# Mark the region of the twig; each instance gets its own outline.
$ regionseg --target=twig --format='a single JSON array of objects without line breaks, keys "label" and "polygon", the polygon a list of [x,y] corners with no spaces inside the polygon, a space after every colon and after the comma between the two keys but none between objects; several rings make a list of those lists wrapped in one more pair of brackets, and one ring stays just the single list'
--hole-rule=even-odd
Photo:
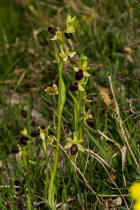
[{"label": "twig", "polygon": [[[113,195],[102,194],[98,194],[99,197],[120,197],[122,195],[118,195],[112,194]],[[124,197],[131,197],[130,194],[123,194]]]}]

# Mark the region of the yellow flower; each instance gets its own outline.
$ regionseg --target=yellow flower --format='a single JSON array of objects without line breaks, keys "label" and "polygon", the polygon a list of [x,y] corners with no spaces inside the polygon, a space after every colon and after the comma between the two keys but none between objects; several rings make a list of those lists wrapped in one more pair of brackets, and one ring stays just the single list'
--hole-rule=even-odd
[{"label": "yellow flower", "polygon": [[131,194],[133,199],[136,201],[133,207],[134,207],[134,210],[140,210],[140,182],[134,182],[133,184],[129,189],[129,190]]},{"label": "yellow flower", "polygon": [[53,84],[53,87],[48,87],[45,89],[45,93],[46,92],[51,95],[57,95],[58,93],[58,89],[56,84]]},{"label": "yellow flower", "polygon": [[53,38],[49,39],[53,41],[55,40],[59,40],[57,39],[62,40],[62,33],[58,27],[57,26],[57,30]]},{"label": "yellow flower", "polygon": [[131,186],[129,190],[131,194],[133,199],[140,199],[140,182],[134,182],[132,186]]},{"label": "yellow flower", "polygon": [[79,69],[83,70],[83,73],[84,77],[89,77],[90,75],[91,74],[87,73],[86,69],[87,70],[90,68],[88,67],[86,68],[88,69],[84,68],[80,63],[78,67],[74,67],[74,71],[77,72],[79,71]]},{"label": "yellow flower", "polygon": [[65,139],[69,142],[65,145],[65,149],[69,149],[70,148],[74,145],[77,145],[79,151],[80,150],[82,152],[84,152],[84,149],[82,145],[81,144],[83,141],[83,139],[77,139],[78,135],[78,133],[77,132],[73,132],[73,139],[69,138],[67,138]]},{"label": "yellow flower", "polygon": [[51,136],[51,138],[49,135],[48,140],[49,144],[54,147],[56,147],[57,143],[57,140],[55,136]]},{"label": "yellow flower", "polygon": [[140,199],[134,204],[133,209],[136,210],[140,210]]},{"label": "yellow flower", "polygon": [[82,152],[84,152],[84,149],[82,145],[80,144],[84,141],[82,139],[76,140],[74,140],[70,138],[67,138],[65,139],[69,142],[65,145],[65,149],[69,149],[70,148],[74,145],[77,145],[79,151],[80,150]]},{"label": "yellow flower", "polygon": [[68,47],[65,52],[64,52],[62,48],[61,49],[61,53],[59,54],[61,58],[62,57],[64,62],[69,63],[70,63],[69,57],[70,58],[75,57],[73,56],[77,53],[75,52],[70,52],[70,50]]}]

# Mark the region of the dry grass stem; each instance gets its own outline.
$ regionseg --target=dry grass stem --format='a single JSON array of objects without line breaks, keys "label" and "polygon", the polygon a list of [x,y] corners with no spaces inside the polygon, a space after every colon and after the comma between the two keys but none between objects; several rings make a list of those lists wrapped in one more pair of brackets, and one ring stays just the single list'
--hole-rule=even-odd
[{"label": "dry grass stem", "polygon": [[84,180],[85,184],[90,191],[94,194],[101,205],[102,205],[102,204],[97,194],[90,185],[85,177],[80,170],[71,159],[66,152],[62,146],[60,145],[61,150],[62,150],[70,161],[73,166],[78,173],[79,173],[83,180]]},{"label": "dry grass stem", "polygon": [[123,122],[121,118],[119,109],[116,99],[114,91],[112,84],[111,76],[109,76],[109,81],[111,90],[113,97],[116,110],[116,112],[118,116],[118,121],[120,126],[121,134],[121,135],[123,138],[130,153],[131,154],[137,168],[140,170],[140,167],[131,148],[129,144],[127,136],[123,127]]},{"label": "dry grass stem", "polygon": [[91,150],[89,149],[85,149],[85,151],[91,154],[92,154],[93,157],[96,157],[96,159],[101,161],[102,163],[103,164],[107,166],[109,168],[114,172],[116,171],[109,165],[110,164],[99,155],[95,153]]},{"label": "dry grass stem", "polygon": [[103,136],[106,140],[111,142],[115,144],[119,149],[120,151],[121,149],[121,145],[110,138],[104,134],[104,133],[99,130],[98,129],[98,133]]}]

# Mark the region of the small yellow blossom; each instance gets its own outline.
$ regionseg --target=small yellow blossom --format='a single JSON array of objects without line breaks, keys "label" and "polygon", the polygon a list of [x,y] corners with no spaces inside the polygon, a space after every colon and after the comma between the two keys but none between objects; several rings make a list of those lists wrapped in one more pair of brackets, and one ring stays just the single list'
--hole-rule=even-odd
[{"label": "small yellow blossom", "polygon": [[62,48],[61,47],[61,53],[59,54],[61,58],[62,57],[64,62],[69,63],[70,63],[69,58],[71,58],[75,56],[76,52],[70,52],[70,50],[68,47],[65,52],[64,52]]},{"label": "small yellow blossom", "polygon": [[57,39],[62,40],[62,33],[58,27],[57,26],[57,30],[55,36],[49,40],[55,41],[53,40],[59,40]]},{"label": "small yellow blossom", "polygon": [[131,186],[129,190],[131,194],[133,199],[140,199],[140,182],[134,182],[132,186]]},{"label": "small yellow blossom", "polygon": [[93,21],[93,18],[91,16],[83,15],[82,18],[82,20]]},{"label": "small yellow blossom", "polygon": [[84,149],[82,145],[81,144],[83,141],[83,139],[77,139],[78,135],[78,133],[77,132],[73,132],[73,139],[69,138],[65,138],[67,139],[65,140],[69,142],[65,145],[65,149],[69,149],[70,148],[74,145],[77,145],[78,149],[83,152],[84,152]]},{"label": "small yellow blossom", "polygon": [[135,203],[133,207],[134,210],[140,210],[140,182],[134,182],[133,185],[129,188],[130,194],[131,192],[132,197],[135,201]]},{"label": "small yellow blossom", "polygon": [[134,210],[140,210],[140,199],[134,204],[133,208],[134,206]]},{"label": "small yellow blossom", "polygon": [[74,140],[70,138],[66,138],[66,140],[69,142],[65,145],[65,149],[69,149],[70,148],[74,145],[77,145],[78,149],[82,152],[84,152],[84,149],[82,145],[80,144],[84,141],[82,139],[76,140]]},{"label": "small yellow blossom", "polygon": [[57,142],[57,140],[55,136],[51,136],[51,138],[49,135],[48,140],[49,144],[54,147],[56,146]]},{"label": "small yellow blossom", "polygon": [[80,64],[79,67],[74,67],[74,71],[76,72],[80,71],[79,70],[80,67],[83,71],[83,73],[84,77],[89,77],[90,76],[89,72],[88,74],[86,70],[90,69],[89,68],[88,66],[88,69],[84,70],[83,69],[83,67],[82,69]]},{"label": "small yellow blossom", "polygon": [[45,93],[46,92],[51,95],[57,95],[58,93],[58,89],[56,84],[53,84],[53,87],[48,87],[45,89]]},{"label": "small yellow blossom", "polygon": [[83,107],[84,116],[85,120],[91,118],[92,118],[91,110],[89,108],[87,112],[85,111],[85,107]]}]

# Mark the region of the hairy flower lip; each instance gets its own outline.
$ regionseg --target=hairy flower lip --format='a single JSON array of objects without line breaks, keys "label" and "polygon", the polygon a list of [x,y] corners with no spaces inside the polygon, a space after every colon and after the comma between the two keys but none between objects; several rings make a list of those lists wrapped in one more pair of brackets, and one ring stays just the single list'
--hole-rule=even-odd
[{"label": "hairy flower lip", "polygon": [[48,32],[53,35],[56,35],[57,29],[53,27],[48,27]]},{"label": "hairy flower lip", "polygon": [[11,151],[11,153],[16,154],[20,151],[19,150],[17,146],[15,149],[14,147]]},{"label": "hairy flower lip", "polygon": [[74,33],[67,33],[65,32],[64,34],[67,39],[68,39],[72,38],[73,34]]},{"label": "hairy flower lip", "polygon": [[29,140],[29,138],[24,136],[21,136],[19,142],[20,145],[26,145],[28,140]]},{"label": "hairy flower lip", "polygon": [[82,69],[78,69],[80,70],[76,72],[75,75],[75,80],[79,81],[80,80],[83,78],[83,70]]},{"label": "hairy flower lip", "polygon": [[73,144],[70,148],[70,154],[72,155],[76,155],[78,151],[78,147],[77,144]]},{"label": "hairy flower lip", "polygon": [[87,121],[86,122],[89,127],[94,127],[95,123],[94,124],[94,119],[93,118],[89,118],[85,120]]},{"label": "hairy flower lip", "polygon": [[76,82],[70,86],[69,89],[71,92],[74,92],[78,90],[78,83]]},{"label": "hairy flower lip", "polygon": [[40,130],[36,130],[32,132],[30,136],[32,137],[36,137],[40,135]]}]

